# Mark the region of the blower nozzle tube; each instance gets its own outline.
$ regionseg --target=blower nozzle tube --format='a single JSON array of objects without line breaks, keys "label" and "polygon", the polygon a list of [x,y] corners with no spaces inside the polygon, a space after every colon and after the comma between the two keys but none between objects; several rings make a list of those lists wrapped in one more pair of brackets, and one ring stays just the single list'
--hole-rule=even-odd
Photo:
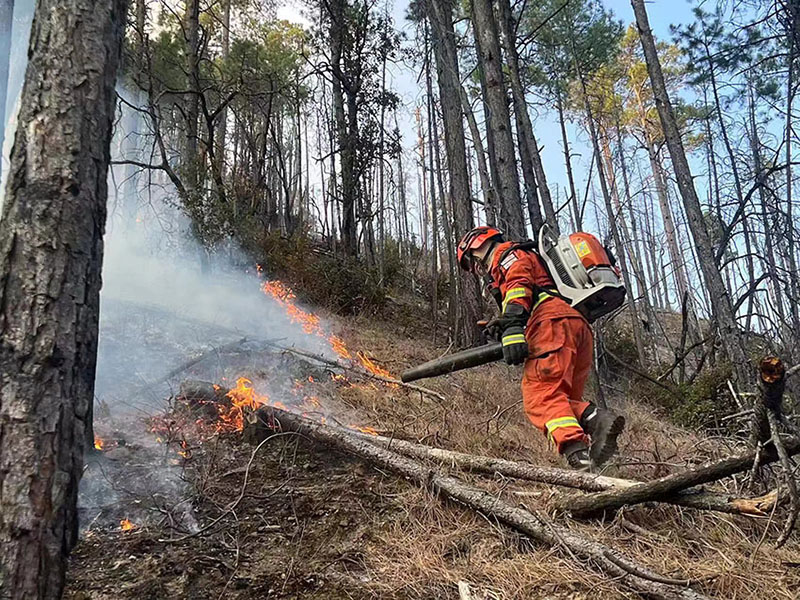
[{"label": "blower nozzle tube", "polygon": [[444,356],[427,362],[401,373],[401,380],[406,384],[420,379],[438,376],[496,361],[503,357],[502,344],[498,342],[469,349]]}]

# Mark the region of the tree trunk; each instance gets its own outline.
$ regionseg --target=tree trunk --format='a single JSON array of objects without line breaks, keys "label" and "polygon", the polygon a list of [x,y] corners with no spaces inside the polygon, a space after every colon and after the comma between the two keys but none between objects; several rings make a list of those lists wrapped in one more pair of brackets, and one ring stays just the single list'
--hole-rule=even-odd
[{"label": "tree trunk", "polygon": [[[768,213],[769,199],[765,187],[759,187],[760,215],[764,232],[764,251],[770,280],[769,289],[773,298],[774,307],[780,320],[778,336],[786,341],[792,337],[787,338],[783,335],[787,323],[782,286],[778,272],[777,262],[775,256],[775,242],[772,234],[773,222]],[[748,80],[748,112],[750,129],[749,134],[749,139],[752,156],[756,182],[762,182],[765,177],[758,130],[756,119],[755,102],[753,82]],[[786,344],[787,349],[793,349],[791,344]]]},{"label": "tree trunk", "polygon": [[[539,173],[535,170],[533,151],[539,152],[534,136],[524,91],[520,78],[513,19],[509,0],[494,0],[495,15],[499,28],[502,46],[510,79],[518,146],[525,190],[525,198],[532,231],[534,236],[544,223],[539,203],[539,198],[541,194],[543,205],[549,205],[549,213],[546,218],[557,229],[557,225],[545,179],[539,180]],[[544,173],[540,163],[540,169],[543,177]]]},{"label": "tree trunk", "polygon": [[575,186],[571,160],[571,154],[569,142],[567,135],[564,112],[563,101],[560,90],[556,97],[556,104],[561,132],[564,156],[569,186],[569,190],[575,218],[575,226],[577,231],[582,231],[583,227],[582,216],[582,211],[579,205]]},{"label": "tree trunk", "polygon": [[340,154],[341,186],[341,213],[342,217],[341,232],[345,252],[352,256],[358,255],[358,245],[355,216],[357,182],[355,174],[355,144],[357,140],[352,137],[353,130],[358,131],[355,110],[355,97],[351,101],[348,93],[348,114],[346,119],[345,113],[344,84],[345,76],[341,69],[345,38],[345,0],[331,0],[330,5],[330,24],[331,58],[334,118],[336,126],[336,138]]},{"label": "tree trunk", "polygon": [[504,81],[497,27],[492,11],[491,0],[473,0],[472,19],[476,46],[479,57],[480,67],[485,84],[484,98],[487,111],[487,133],[493,141],[492,159],[494,187],[502,218],[498,224],[510,238],[520,239],[525,237],[525,229],[521,203],[521,199],[506,88]]},{"label": "tree trunk", "polygon": [[614,213],[611,196],[606,179],[602,153],[590,101],[587,92],[585,77],[580,66],[573,38],[572,43],[573,59],[581,86],[581,93],[584,105],[590,137],[592,144],[601,189],[614,242],[619,260],[625,286],[628,292],[632,330],[639,360],[641,365],[646,365],[646,356],[641,331],[641,323],[635,301],[631,296],[633,292],[632,282],[625,258],[625,251]]},{"label": "tree trunk", "polygon": [[434,470],[338,428],[329,427],[278,409],[263,408],[255,416],[269,427],[294,431],[323,444],[349,453],[408,478],[431,489],[435,493],[448,497],[460,504],[507,525],[548,547],[563,549],[566,555],[583,564],[590,564],[626,587],[648,597],[661,600],[702,600],[706,597],[686,587],[687,580],[670,580],[653,572],[612,548],[578,534],[568,528],[551,521],[547,515],[539,511],[531,512],[511,504],[493,494],[466,484],[461,480]]},{"label": "tree trunk", "polygon": [[[225,149],[227,130],[228,109],[225,106],[220,112],[218,119],[218,129],[215,141],[216,146],[215,151],[217,162],[217,170],[223,178],[225,175]],[[221,24],[222,30],[221,51],[221,55],[223,62],[227,61],[230,50],[231,3],[231,0],[222,0],[222,15]]]},{"label": "tree trunk", "polygon": [[185,0],[185,20],[184,29],[185,39],[187,87],[188,93],[185,97],[185,117],[186,121],[185,136],[185,152],[183,158],[186,182],[191,202],[195,203],[199,202],[199,187],[198,140],[199,96],[201,92],[200,83],[200,28],[199,19],[200,11],[199,0]]},{"label": "tree trunk", "polygon": [[68,555],[78,537],[77,496],[87,438],[90,434],[97,345],[102,239],[106,219],[107,175],[115,96],[115,83],[127,10],[126,0],[39,0],[36,8],[16,136],[0,226],[0,451],[0,587],[7,599],[61,598]]},{"label": "tree trunk", "polygon": [[[427,0],[426,7],[431,23],[436,58],[440,103],[443,121],[449,184],[449,193],[454,213],[454,239],[447,242],[451,245],[474,227],[471,192],[469,182],[461,104],[463,91],[460,81],[455,43],[455,33],[452,22],[452,14],[447,5],[431,0]],[[458,330],[464,333],[455,340],[458,345],[473,345],[478,342],[480,333],[476,323],[480,314],[480,300],[474,285],[468,280],[461,288],[462,306],[459,317],[464,326]],[[476,126],[473,136],[480,135]],[[480,146],[477,151],[483,156],[483,150]]]},{"label": "tree trunk", "polygon": [[[0,0],[0,180],[2,176],[2,152],[5,136],[6,116],[5,118],[8,89],[8,82],[10,62],[11,39],[13,22],[14,0]],[[0,200],[3,196],[0,192]]]},{"label": "tree trunk", "polygon": [[643,0],[631,0],[635,15],[640,38],[659,116],[665,136],[697,251],[698,260],[704,276],[713,313],[720,331],[721,339],[728,358],[733,365],[740,382],[744,384],[752,379],[744,346],[736,320],[730,296],[716,264],[713,244],[706,227],[701,206],[694,185],[675,116],[668,94]]},{"label": "tree trunk", "polygon": [[[619,508],[628,505],[638,504],[671,496],[683,490],[719,480],[726,477],[749,470],[756,459],[755,452],[745,455],[735,456],[701,467],[663,477],[659,479],[625,488],[611,490],[577,498],[573,497],[563,499],[560,504],[562,509],[577,517],[581,517]],[[763,465],[775,462],[779,459],[776,449],[771,445],[761,451],[759,464]],[[784,442],[785,449],[790,456],[800,453],[800,440],[793,438]]]}]

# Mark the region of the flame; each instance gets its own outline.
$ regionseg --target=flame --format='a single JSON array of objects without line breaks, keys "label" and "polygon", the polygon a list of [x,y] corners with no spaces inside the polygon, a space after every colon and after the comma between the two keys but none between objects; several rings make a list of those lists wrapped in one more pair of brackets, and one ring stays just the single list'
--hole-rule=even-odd
[{"label": "flame", "polygon": [[96,435],[94,437],[94,448],[99,451],[102,451],[104,447],[105,443],[101,438]]},{"label": "flame", "polygon": [[350,425],[349,427],[357,430],[364,433],[374,436],[378,436],[379,434],[377,430],[371,427],[367,426]]},{"label": "flame", "polygon": [[[363,367],[373,374],[387,378],[394,379],[394,376],[390,372],[374,363],[371,359],[369,359],[363,351],[357,352],[357,356]],[[396,383],[391,385],[396,387]]]},{"label": "flame", "polygon": [[261,406],[270,404],[269,398],[265,395],[261,395],[256,393],[251,380],[241,376],[237,381],[236,387],[229,390],[226,396],[233,402],[231,407],[220,405],[218,407],[220,422],[217,427],[217,431],[242,431],[244,424],[243,409],[255,410]]},{"label": "flame", "polygon": [[278,280],[272,280],[263,282],[261,288],[264,293],[277,301],[284,309],[292,322],[300,324],[305,333],[319,337],[328,341],[337,355],[344,359],[351,359],[352,356],[341,339],[333,335],[326,334],[322,328],[320,318],[312,313],[300,309],[295,303],[297,296],[289,286]]},{"label": "flame", "polygon": [[128,531],[132,530],[136,527],[129,519],[125,518],[120,521],[120,527],[121,531]]}]

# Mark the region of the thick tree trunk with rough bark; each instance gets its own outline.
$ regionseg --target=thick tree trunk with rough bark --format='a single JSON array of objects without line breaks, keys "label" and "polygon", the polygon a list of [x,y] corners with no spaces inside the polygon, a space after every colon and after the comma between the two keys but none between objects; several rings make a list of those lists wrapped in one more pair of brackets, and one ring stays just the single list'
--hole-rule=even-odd
[{"label": "thick tree trunk with rough bark", "polygon": [[519,183],[506,87],[504,81],[497,25],[492,11],[491,0],[473,0],[472,19],[480,66],[485,83],[484,98],[487,114],[487,128],[493,148],[492,159],[494,187],[497,193],[497,201],[501,208],[500,213],[504,218],[497,224],[512,238],[524,238],[525,231]]},{"label": "thick tree trunk with rough bark", "polygon": [[[437,76],[444,129],[449,187],[449,193],[454,213],[454,237],[457,241],[474,226],[472,203],[466,154],[466,148],[461,105],[461,88],[455,44],[455,34],[452,22],[452,14],[448,4],[444,6],[434,0],[427,0],[426,9],[430,20],[436,58]],[[461,288],[462,306],[460,317],[464,324],[462,338],[455,341],[462,344],[471,345],[478,342],[479,332],[475,324],[479,317],[480,309],[479,299],[476,288],[469,281]]]},{"label": "thick tree trunk with rough bark", "polygon": [[106,217],[107,175],[117,72],[127,4],[126,0],[39,0],[34,19],[27,70],[0,229],[0,548],[0,589],[6,599],[60,598],[68,554],[77,539],[77,492],[83,465],[84,444],[91,422],[97,343],[102,240]]},{"label": "thick tree trunk with rough bark", "polygon": [[631,0],[636,18],[637,26],[657,108],[686,212],[714,315],[727,356],[733,365],[739,380],[744,384],[753,379],[748,367],[748,361],[728,290],[716,265],[714,248],[704,220],[702,208],[694,186],[692,176],[671,102],[669,98],[643,0]]}]

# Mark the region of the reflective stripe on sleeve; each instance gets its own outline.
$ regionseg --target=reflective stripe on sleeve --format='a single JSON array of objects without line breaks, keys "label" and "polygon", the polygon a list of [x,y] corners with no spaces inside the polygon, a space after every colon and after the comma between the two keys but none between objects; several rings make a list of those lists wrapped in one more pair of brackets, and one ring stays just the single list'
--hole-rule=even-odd
[{"label": "reflective stripe on sleeve", "polygon": [[502,338],[502,342],[503,346],[520,343],[526,343],[526,340],[524,334],[510,334]]},{"label": "reflective stripe on sleeve", "polygon": [[529,291],[523,287],[517,287],[509,290],[506,293],[502,304],[502,308],[503,312],[504,312],[507,305],[510,301],[516,299],[525,297],[529,295]]}]

